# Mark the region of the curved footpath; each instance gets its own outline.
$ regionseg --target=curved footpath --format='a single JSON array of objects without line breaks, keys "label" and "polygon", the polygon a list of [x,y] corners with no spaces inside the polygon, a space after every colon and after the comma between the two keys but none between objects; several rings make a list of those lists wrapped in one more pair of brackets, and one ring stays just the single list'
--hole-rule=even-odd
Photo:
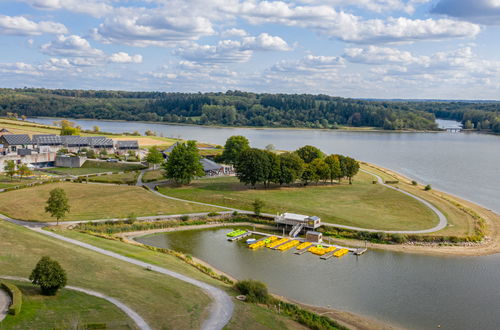
[{"label": "curved footpath", "polygon": [[216,287],[165,268],[161,267],[132,258],[128,257],[73,239],[65,237],[49,231],[43,230],[43,226],[47,223],[29,223],[9,218],[5,216],[1,216],[1,218],[15,224],[23,226],[44,235],[82,247],[107,256],[126,262],[166,275],[170,276],[193,285],[201,289],[208,294],[213,301],[210,306],[209,318],[205,320],[202,326],[203,330],[221,329],[228,324],[233,314],[234,306],[230,296],[224,291]]},{"label": "curved footpath", "polygon": [[[384,183],[383,179],[379,176],[371,172],[364,170],[360,170],[377,178],[378,183],[386,187],[397,191],[417,200],[426,206],[438,216],[439,220],[437,225],[431,228],[422,230],[385,230],[366,228],[357,227],[323,222],[322,224],[326,226],[360,231],[373,232],[381,232],[389,234],[423,234],[435,232],[444,229],[448,223],[446,216],[438,209],[430,203],[423,199],[410,193]],[[236,211],[243,214],[253,214],[253,212],[223,206],[200,202],[182,199],[165,195],[155,190],[155,187],[159,182],[152,182],[150,183],[144,183],[144,186],[148,187],[151,191],[161,197],[182,202],[186,202],[233,211]],[[273,214],[262,213],[262,215],[267,216],[274,217]]]},{"label": "curved footpath", "polygon": [[9,295],[5,290],[0,287],[0,322],[5,318],[8,313],[8,310],[11,303],[11,300]]},{"label": "curved footpath", "polygon": [[[86,294],[104,299],[118,307],[121,310],[134,321],[139,328],[143,330],[151,330],[151,328],[142,317],[138,314],[132,309],[118,300],[116,299],[95,291],[83,288],[72,286],[65,286],[65,289],[67,289],[81,292]],[[29,279],[20,277],[12,276],[1,276],[0,274],[0,278],[10,280],[20,281],[27,282],[31,282]]]}]

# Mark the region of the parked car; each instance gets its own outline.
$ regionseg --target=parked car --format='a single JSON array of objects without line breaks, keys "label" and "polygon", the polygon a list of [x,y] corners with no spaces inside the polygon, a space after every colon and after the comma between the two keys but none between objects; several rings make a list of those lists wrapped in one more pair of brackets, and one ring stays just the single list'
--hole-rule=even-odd
[{"label": "parked car", "polygon": [[109,158],[105,161],[110,162],[118,162],[118,160],[114,158]]}]

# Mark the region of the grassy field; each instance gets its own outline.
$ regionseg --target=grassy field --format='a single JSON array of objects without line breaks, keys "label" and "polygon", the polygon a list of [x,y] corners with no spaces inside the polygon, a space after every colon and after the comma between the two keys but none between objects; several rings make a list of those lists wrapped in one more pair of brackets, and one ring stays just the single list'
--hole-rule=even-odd
[{"label": "grassy field", "polygon": [[394,186],[427,200],[439,209],[447,217],[449,225],[445,228],[437,232],[428,234],[429,235],[448,235],[461,236],[472,235],[474,232],[474,220],[471,216],[464,212],[448,201],[442,198],[440,193],[433,190],[424,192],[423,187],[426,183],[422,183],[417,186],[412,185],[410,181],[403,180],[393,174],[362,163],[361,168],[371,172],[380,176],[385,180],[393,181],[394,180],[399,180],[399,184],[391,184]]},{"label": "grassy field", "polygon": [[[181,281],[161,275],[127,263],[69,244],[54,239],[0,220],[0,269],[2,274],[27,277],[41,256],[49,256],[57,260],[66,271],[68,275],[68,284],[88,288],[116,298],[133,308],[155,328],[166,328],[187,329],[199,327],[202,320],[205,316],[205,310],[211,300],[202,291],[193,286]],[[160,256],[164,263],[187,274],[202,275],[201,273],[170,256]],[[68,306],[72,309],[79,310],[78,300]],[[36,328],[52,328],[40,324]]]},{"label": "grassy field", "polygon": [[0,328],[5,329],[31,329],[40,328],[43,324],[43,328],[57,329],[82,328],[89,324],[107,324],[107,328],[123,329],[124,328],[135,328],[134,322],[126,315],[114,305],[105,300],[76,291],[65,289],[59,291],[57,295],[52,297],[40,295],[40,289],[29,283],[14,281],[6,281],[17,285],[22,292],[23,296],[23,301],[21,313],[15,316],[8,315],[0,324]]},{"label": "grassy field", "polygon": [[144,183],[145,182],[149,182],[161,180],[165,179],[164,175],[165,171],[161,169],[156,169],[158,170],[153,170],[145,172],[142,179]]},{"label": "grassy field", "polygon": [[63,188],[68,196],[71,209],[69,214],[65,220],[80,220],[114,218],[127,218],[132,212],[137,216],[147,216],[163,214],[173,214],[217,211],[220,210],[191,203],[180,202],[160,197],[140,187],[130,186],[120,186],[64,182],[51,184],[7,192],[0,193],[0,212],[16,219],[39,221],[54,221],[44,210],[50,191],[55,188]]},{"label": "grassy field", "polygon": [[[88,288],[115,297],[135,310],[155,329],[197,329],[205,318],[210,300],[202,291],[188,284],[94,252],[56,240],[0,220],[0,269],[2,274],[27,277],[40,257],[44,255],[48,255],[59,261],[68,274],[68,284]],[[230,288],[211,278],[173,256],[163,254],[121,242],[96,237],[73,231],[59,230],[57,233],[140,260],[164,267],[227,290],[231,294],[236,294]],[[259,306],[239,302],[235,300],[235,315],[227,329],[255,329],[252,323],[259,324],[259,329],[301,329],[300,325]],[[65,308],[77,311],[81,309],[77,302],[69,301]],[[52,328],[52,326],[39,323],[36,328]]]},{"label": "grassy field", "polygon": [[135,171],[146,168],[140,164],[135,164],[115,162],[98,161],[88,160],[79,168],[62,168],[64,167],[51,168],[51,170],[62,174],[77,175],[83,175],[110,172]]},{"label": "grassy field", "polygon": [[109,183],[126,184],[135,184],[136,181],[139,174],[138,172],[124,172],[126,173],[114,174],[106,175],[90,177],[87,179],[91,182]]},{"label": "grassy field", "polygon": [[192,185],[179,188],[168,186],[161,187],[159,191],[167,195],[185,199],[205,202],[248,210],[252,210],[251,202],[260,197],[265,203],[263,211],[268,213],[289,212],[319,216],[326,222],[385,230],[405,229],[409,230],[430,228],[437,223],[437,216],[421,203],[405,195],[377,184],[372,184],[373,176],[360,172],[355,178],[353,186],[346,183],[338,185],[313,185],[305,187],[277,187],[270,189],[251,189],[239,183],[236,177],[228,177],[206,178],[196,181]]}]

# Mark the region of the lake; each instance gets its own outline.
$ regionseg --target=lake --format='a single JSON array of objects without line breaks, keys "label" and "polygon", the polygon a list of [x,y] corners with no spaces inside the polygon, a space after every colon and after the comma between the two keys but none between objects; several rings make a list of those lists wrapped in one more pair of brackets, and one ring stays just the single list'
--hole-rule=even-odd
[{"label": "lake", "polygon": [[[349,155],[358,159],[392,169],[420,182],[478,203],[500,213],[500,136],[472,133],[452,133],[448,132],[430,133],[365,132],[324,130],[231,128],[222,128],[202,126],[188,126],[147,123],[94,120],[72,120],[84,129],[92,129],[96,124],[102,131],[117,133],[138,131],[143,134],[147,130],[151,130],[162,136],[196,140],[223,145],[226,139],[233,135],[245,135],[250,141],[252,146],[262,148],[272,143],[277,149],[292,150],[307,144],[317,146],[327,153],[339,153]],[[438,125],[442,127],[460,127],[458,122],[438,119]],[[51,125],[56,118],[27,118],[31,121]]]},{"label": "lake", "polygon": [[481,257],[436,257],[371,250],[359,258],[349,254],[339,259],[320,260],[318,256],[307,253],[303,255],[294,255],[293,250],[281,252],[263,248],[255,251],[247,248],[245,242],[227,242],[225,234],[232,229],[191,230],[159,234],[136,238],[141,243],[184,252],[204,260],[230,275],[240,279],[252,278],[265,282],[272,292],[309,304],[345,310],[411,329],[426,329],[435,328],[439,325],[444,329],[498,329],[500,324],[500,254]]}]

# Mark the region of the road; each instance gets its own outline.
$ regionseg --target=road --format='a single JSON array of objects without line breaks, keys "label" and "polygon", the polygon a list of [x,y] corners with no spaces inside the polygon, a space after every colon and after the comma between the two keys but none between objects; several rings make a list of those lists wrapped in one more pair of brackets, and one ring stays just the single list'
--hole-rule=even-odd
[{"label": "road", "polygon": [[[90,295],[104,299],[115,305],[134,321],[138,327],[142,330],[151,330],[151,328],[142,317],[129,307],[116,299],[95,291],[83,288],[72,286],[66,286],[65,289],[77,291]],[[29,279],[20,277],[12,276],[0,276],[0,278],[11,280],[27,282],[31,282]],[[0,298],[0,304],[1,302],[1,296]],[[2,292],[0,289],[0,293]],[[0,318],[1,321],[1,315]]]},{"label": "road", "polygon": [[234,309],[234,305],[230,296],[224,291],[216,287],[162,267],[118,254],[77,240],[65,237],[49,231],[43,230],[43,224],[39,223],[35,224],[17,220],[1,215],[0,218],[15,224],[20,225],[44,235],[75,245],[82,247],[107,256],[157,272],[180,280],[191,284],[203,290],[212,300],[210,307],[209,317],[203,323],[202,330],[222,329],[230,321]]}]

